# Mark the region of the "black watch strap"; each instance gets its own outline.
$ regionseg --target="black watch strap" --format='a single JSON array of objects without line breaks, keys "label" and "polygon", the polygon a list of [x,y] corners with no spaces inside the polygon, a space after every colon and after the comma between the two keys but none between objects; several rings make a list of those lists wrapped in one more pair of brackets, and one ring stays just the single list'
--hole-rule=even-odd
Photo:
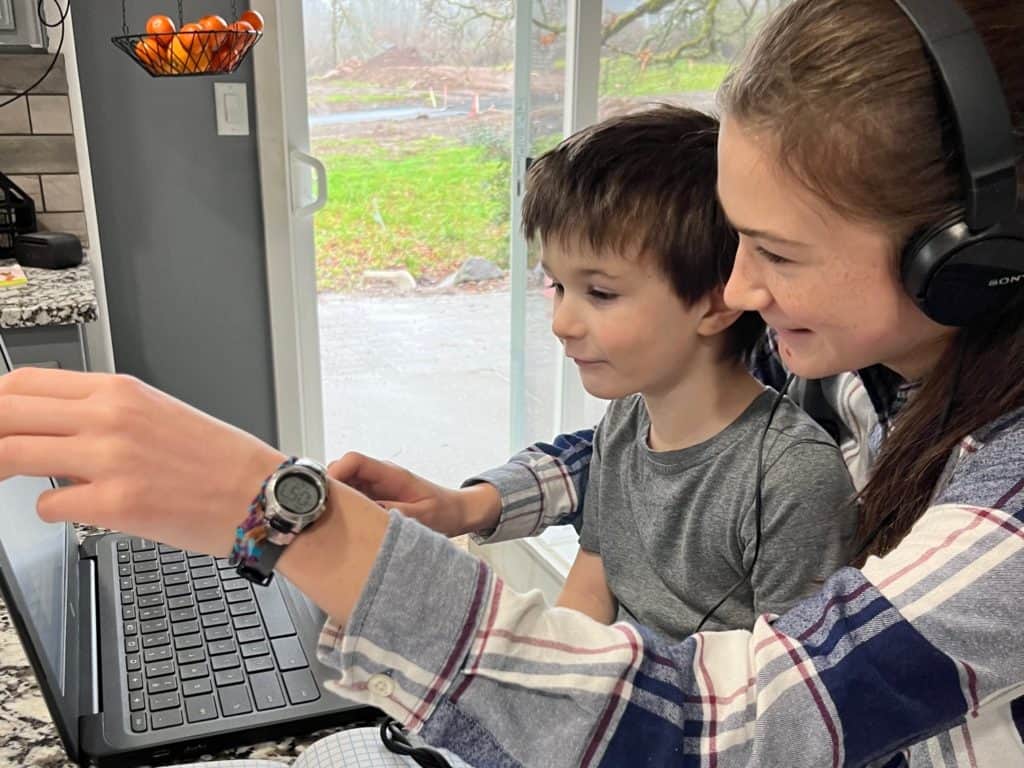
[{"label": "black watch strap", "polygon": [[274,569],[278,560],[285,550],[284,546],[264,541],[260,546],[262,553],[260,558],[249,563],[243,561],[237,565],[236,570],[238,575],[260,586],[267,586],[273,581]]}]

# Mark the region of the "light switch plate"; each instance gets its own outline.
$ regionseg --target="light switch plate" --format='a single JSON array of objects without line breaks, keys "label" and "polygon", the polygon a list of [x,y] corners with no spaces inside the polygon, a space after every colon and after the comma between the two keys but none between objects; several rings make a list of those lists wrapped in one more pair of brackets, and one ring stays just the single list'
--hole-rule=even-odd
[{"label": "light switch plate", "polygon": [[218,135],[233,136],[250,135],[247,94],[247,87],[245,83],[237,83],[215,82],[214,87]]}]

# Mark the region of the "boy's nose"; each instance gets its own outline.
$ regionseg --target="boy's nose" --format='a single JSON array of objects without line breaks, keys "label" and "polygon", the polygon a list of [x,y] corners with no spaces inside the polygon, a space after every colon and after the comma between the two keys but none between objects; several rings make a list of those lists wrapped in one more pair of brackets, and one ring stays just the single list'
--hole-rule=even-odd
[{"label": "boy's nose", "polygon": [[772,296],[762,280],[759,266],[755,263],[756,258],[750,251],[748,246],[741,243],[736,254],[732,271],[724,289],[724,301],[729,308],[738,310],[761,312],[772,304]]},{"label": "boy's nose", "polygon": [[572,299],[563,298],[556,300],[553,306],[551,328],[554,335],[561,340],[572,338],[578,338],[583,334],[582,326],[574,309]]}]

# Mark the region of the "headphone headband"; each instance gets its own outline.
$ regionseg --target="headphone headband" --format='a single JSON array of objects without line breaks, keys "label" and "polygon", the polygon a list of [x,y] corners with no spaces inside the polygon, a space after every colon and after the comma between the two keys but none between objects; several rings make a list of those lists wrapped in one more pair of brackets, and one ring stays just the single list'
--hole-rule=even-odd
[{"label": "headphone headband", "polygon": [[966,222],[971,231],[982,230],[1014,216],[1017,208],[1017,185],[1016,164],[1018,151],[1014,137],[1010,114],[999,78],[982,40],[966,12],[954,0],[894,0],[917,29],[946,92],[957,127],[966,193]]}]

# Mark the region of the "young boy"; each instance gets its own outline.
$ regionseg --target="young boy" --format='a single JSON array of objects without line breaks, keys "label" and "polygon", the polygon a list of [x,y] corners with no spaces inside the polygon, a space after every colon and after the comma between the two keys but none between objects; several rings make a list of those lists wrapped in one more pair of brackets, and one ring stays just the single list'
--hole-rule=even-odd
[{"label": "young boy", "polygon": [[768,428],[761,461],[762,537],[749,581],[743,578],[756,553],[758,450],[776,395],[749,375],[745,359],[764,330],[760,317],[727,309],[721,294],[731,268],[737,242],[719,210],[715,194],[717,122],[711,117],[688,109],[666,106],[606,121],[580,132],[537,160],[530,171],[524,207],[526,237],[540,240],[543,266],[555,290],[552,329],[576,364],[587,392],[612,401],[596,432],[578,554],[558,603],[606,622],[625,617],[678,638],[693,632],[709,608],[739,584],[704,626],[710,629],[749,627],[762,611],[781,613],[849,559],[856,525],[855,493],[838,449],[825,432],[789,400],[781,403]]},{"label": "young boy", "polygon": [[[738,244],[715,199],[717,120],[693,110],[664,106],[599,123],[570,137],[531,165],[524,204],[524,229],[530,241],[540,240],[543,267],[555,292],[552,329],[578,367],[584,388],[592,395],[612,401],[595,434],[580,534],[580,549],[558,602],[605,623],[625,618],[677,638],[693,633],[711,608],[724,599],[703,625],[708,629],[749,628],[761,612],[783,612],[849,560],[856,530],[855,492],[837,446],[813,420],[787,399],[769,417],[778,396],[748,374],[745,359],[765,329],[759,315],[728,310],[721,297]],[[397,492],[399,469],[379,465],[373,470],[384,499],[407,501],[431,495],[430,484],[405,474],[406,491]],[[436,513],[425,523],[451,534],[458,526]],[[488,481],[487,472],[468,483]],[[373,496],[375,488],[356,483]]]}]

